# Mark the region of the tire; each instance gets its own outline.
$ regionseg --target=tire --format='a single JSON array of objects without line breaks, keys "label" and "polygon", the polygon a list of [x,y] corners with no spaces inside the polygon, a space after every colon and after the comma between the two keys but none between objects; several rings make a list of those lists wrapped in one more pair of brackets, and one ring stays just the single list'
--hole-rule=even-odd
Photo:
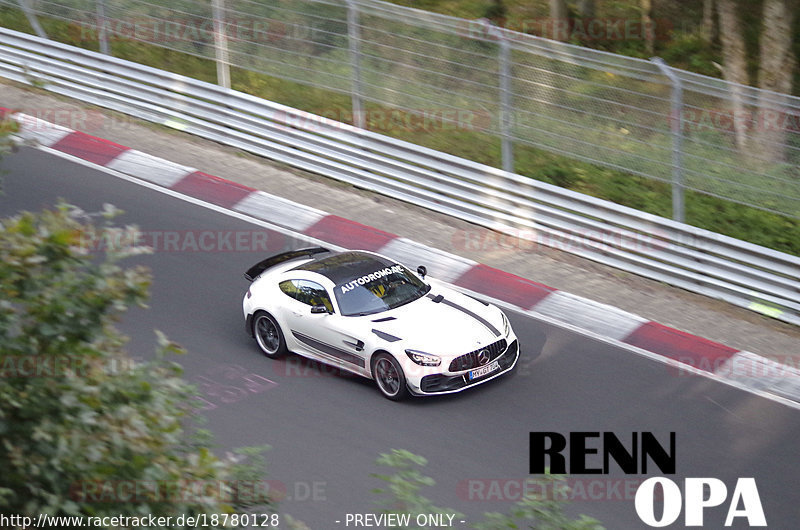
[{"label": "tire", "polygon": [[253,318],[253,334],[260,349],[265,356],[272,359],[277,359],[287,353],[286,343],[282,332],[279,325],[272,315],[262,311],[258,311]]},{"label": "tire", "polygon": [[384,397],[393,401],[399,401],[405,399],[409,394],[405,376],[401,367],[395,358],[386,353],[378,353],[375,358],[372,364],[372,375],[377,385],[378,389]]}]

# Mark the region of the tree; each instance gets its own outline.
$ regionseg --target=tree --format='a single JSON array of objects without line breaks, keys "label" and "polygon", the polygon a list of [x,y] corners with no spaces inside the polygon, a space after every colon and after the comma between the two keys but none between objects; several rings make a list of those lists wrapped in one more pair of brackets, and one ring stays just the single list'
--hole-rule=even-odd
[{"label": "tree", "polygon": [[580,16],[586,18],[590,19],[595,16],[596,10],[595,0],[579,0],[577,7],[578,12]]},{"label": "tree", "polygon": [[640,0],[641,23],[644,30],[643,33],[645,37],[645,45],[647,52],[652,54],[654,52],[655,42],[655,31],[653,31],[653,22],[652,13],[653,9],[652,4],[652,0]]},{"label": "tree", "polygon": [[[797,65],[797,59],[793,52],[793,35],[792,30],[797,8],[790,6],[791,0],[764,0],[763,18],[760,42],[760,55],[758,75],[758,85],[761,89],[784,94],[791,93],[795,69]],[[774,120],[767,119],[767,113],[782,117],[785,111],[780,105],[780,99],[762,92],[759,99],[759,109],[762,114],[758,121],[757,138],[757,150],[764,159],[775,162],[783,161],[786,155],[785,150],[786,134],[784,129],[778,125],[783,121],[779,118],[774,121],[776,126],[767,125]]]},{"label": "tree", "polygon": [[706,43],[711,43],[715,36],[714,30],[715,28],[715,4],[714,0],[703,0],[703,17],[701,29],[701,35]]},{"label": "tree", "polygon": [[[199,429],[191,436],[186,427],[195,390],[181,378],[181,368],[166,356],[183,351],[159,333],[159,352],[154,361],[133,363],[124,350],[124,340],[113,323],[130,306],[145,303],[150,277],[143,267],[121,268],[119,260],[136,252],[112,245],[98,253],[86,244],[97,241],[97,229],[79,209],[65,205],[38,214],[22,213],[0,222],[0,512],[24,515],[185,515],[237,513],[256,505],[271,507],[268,495],[254,495],[253,482],[259,479],[259,449],[243,450],[220,459],[213,454],[207,433]],[[130,241],[132,228],[115,228],[110,224],[116,210],[108,205],[102,213],[101,233],[111,242]]]},{"label": "tree", "polygon": [[[544,495],[528,494],[515,504],[508,514],[496,513],[485,513],[485,520],[472,526],[479,530],[515,529],[524,528],[543,530],[603,530],[598,520],[582,515],[573,520],[563,512],[565,501],[560,500],[570,492],[563,476],[546,474],[543,478],[534,480],[536,487],[530,487],[531,492],[545,492]],[[438,507],[419,492],[423,486],[433,486],[435,481],[421,473],[420,469],[427,464],[427,459],[408,451],[395,449],[389,453],[380,455],[376,462],[381,465],[393,468],[394,474],[380,474],[372,475],[387,483],[387,487],[375,489],[374,492],[382,496],[382,502],[386,507],[382,513],[403,514],[410,514],[409,525],[404,527],[417,529],[415,516],[419,514],[432,514],[453,515],[456,520],[464,515],[450,509]]]},{"label": "tree", "polygon": [[723,78],[731,83],[731,91],[732,111],[734,118],[734,125],[735,142],[740,151],[746,149],[747,131],[747,122],[744,118],[744,108],[742,90],[738,85],[748,85],[748,80],[746,50],[742,31],[734,0],[718,0],[718,10],[720,25],[720,35],[722,43],[723,65],[722,70]]},{"label": "tree", "polygon": [[569,10],[565,0],[549,0],[552,35],[546,36],[555,40],[565,41],[569,39],[570,33],[570,29]]},{"label": "tree", "polygon": [[[796,14],[796,0],[764,0],[760,35],[757,79],[751,79],[747,68],[748,58],[739,5],[735,0],[717,0],[723,59],[722,72],[725,79],[733,83],[744,85],[754,84],[763,90],[785,94],[791,93],[797,59],[793,51],[793,27]],[[750,120],[744,103],[743,89],[734,85],[731,93],[736,145],[740,152],[771,162],[781,162],[785,155],[785,132],[780,126],[780,117],[784,110],[780,106],[780,96],[759,92],[756,113]]]}]

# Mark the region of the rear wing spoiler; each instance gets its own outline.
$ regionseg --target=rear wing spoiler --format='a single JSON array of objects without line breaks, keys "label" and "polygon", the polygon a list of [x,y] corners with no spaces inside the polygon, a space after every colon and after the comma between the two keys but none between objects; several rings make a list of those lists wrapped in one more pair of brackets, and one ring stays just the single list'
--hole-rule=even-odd
[{"label": "rear wing spoiler", "polygon": [[244,273],[244,277],[249,281],[253,281],[266,270],[284,262],[300,258],[310,257],[320,253],[331,252],[327,249],[322,247],[311,247],[302,249],[294,250],[278,254],[265,259],[254,265]]}]

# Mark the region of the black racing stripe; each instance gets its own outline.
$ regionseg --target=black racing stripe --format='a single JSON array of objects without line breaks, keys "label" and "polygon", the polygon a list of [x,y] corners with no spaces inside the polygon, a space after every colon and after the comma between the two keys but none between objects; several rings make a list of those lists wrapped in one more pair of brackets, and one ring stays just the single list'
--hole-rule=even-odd
[{"label": "black racing stripe", "polygon": [[362,358],[344,350],[335,347],[293,330],[292,329],[292,334],[300,341],[308,346],[349,363],[354,364],[362,368],[365,368],[365,360]]},{"label": "black racing stripe", "polygon": [[470,316],[482,324],[492,332],[497,337],[502,336],[501,332],[488,321],[479,315],[466,308],[446,299],[442,295],[434,296],[430,294],[427,296],[437,303],[442,303],[448,306],[461,311]]}]

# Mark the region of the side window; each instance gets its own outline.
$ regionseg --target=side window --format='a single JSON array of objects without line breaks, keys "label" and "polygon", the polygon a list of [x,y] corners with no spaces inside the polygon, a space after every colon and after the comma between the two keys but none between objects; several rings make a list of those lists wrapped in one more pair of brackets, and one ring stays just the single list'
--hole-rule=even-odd
[{"label": "side window", "polygon": [[333,311],[333,307],[329,296],[326,290],[320,285],[314,282],[307,280],[285,280],[278,285],[281,291],[293,298],[307,305],[311,306],[324,305],[328,311]]}]

